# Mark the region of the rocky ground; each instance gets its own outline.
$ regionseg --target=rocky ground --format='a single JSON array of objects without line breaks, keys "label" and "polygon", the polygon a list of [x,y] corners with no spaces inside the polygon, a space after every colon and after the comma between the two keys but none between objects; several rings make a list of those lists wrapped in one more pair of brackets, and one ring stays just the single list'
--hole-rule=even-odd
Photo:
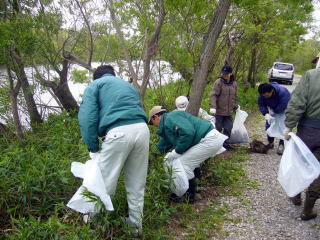
[{"label": "rocky ground", "polygon": [[[227,217],[233,220],[224,222],[223,230],[219,236],[214,237],[214,239],[234,240],[243,239],[247,240],[254,239],[268,239],[313,240],[320,239],[320,215],[315,220],[303,221],[299,220],[299,215],[303,206],[297,207],[292,204],[281,187],[277,180],[277,173],[281,157],[276,154],[276,147],[267,154],[251,154],[250,160],[244,165],[249,179],[256,182],[258,186],[246,190],[242,196],[226,196],[218,198],[221,203],[227,203],[231,210],[228,214]],[[263,119],[254,116],[248,123],[249,135],[257,137],[266,142]],[[315,207],[320,214],[320,199]]]}]

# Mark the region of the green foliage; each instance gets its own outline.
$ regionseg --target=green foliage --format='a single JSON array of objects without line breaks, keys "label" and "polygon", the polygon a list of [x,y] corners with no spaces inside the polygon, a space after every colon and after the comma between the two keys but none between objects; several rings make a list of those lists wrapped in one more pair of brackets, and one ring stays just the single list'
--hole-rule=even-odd
[{"label": "green foliage", "polygon": [[88,71],[86,70],[78,70],[76,69],[71,71],[71,80],[75,83],[90,83],[91,81],[89,80]]},{"label": "green foliage", "polygon": [[[75,178],[70,171],[71,162],[76,161],[85,162],[88,158],[87,150],[80,138],[79,127],[76,119],[65,112],[60,115],[50,115],[48,121],[39,126],[35,131],[26,133],[24,142],[13,141],[9,144],[1,145],[0,176],[2,180],[0,187],[1,196],[0,203],[1,227],[13,230],[6,233],[9,239],[103,239],[109,237],[120,239],[129,239],[132,231],[126,227],[125,218],[127,213],[126,194],[123,174],[121,174],[118,184],[116,195],[112,200],[115,210],[107,213],[99,199],[93,199],[101,211],[99,215],[93,218],[88,226],[83,223],[80,215],[69,209],[65,205],[81,184],[80,179]],[[149,166],[145,196],[144,213],[144,225],[143,238],[148,239],[169,239],[172,234],[164,225],[170,221],[170,216],[178,211],[181,205],[169,204],[169,180],[163,169],[163,156],[159,154],[155,146],[159,139],[155,134],[156,128],[150,127],[151,134],[150,145]],[[203,167],[205,174],[214,173],[212,177],[208,177],[204,184],[209,186],[213,183],[222,186],[233,184],[243,176],[243,170],[236,163],[245,159],[241,152],[231,159],[218,157],[208,161]],[[170,110],[174,109],[174,99],[180,95],[186,95],[188,88],[184,82],[172,82],[162,88],[162,96],[166,105]],[[218,227],[224,219],[225,209],[219,210],[210,205],[210,209],[205,210],[211,223],[199,223],[197,228],[199,233],[202,226]],[[153,91],[148,91],[147,108],[160,103],[160,88]],[[204,108],[209,103],[206,97],[203,102]]]}]

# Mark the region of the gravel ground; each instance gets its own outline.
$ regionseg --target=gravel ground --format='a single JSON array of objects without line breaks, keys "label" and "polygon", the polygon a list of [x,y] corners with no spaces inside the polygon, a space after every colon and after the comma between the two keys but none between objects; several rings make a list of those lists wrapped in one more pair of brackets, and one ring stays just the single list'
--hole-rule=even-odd
[{"label": "gravel ground", "polygon": [[[224,222],[223,231],[225,233],[215,239],[234,240],[242,239],[249,240],[253,239],[266,240],[276,239],[311,240],[320,239],[320,201],[319,199],[315,207],[318,211],[319,215],[315,220],[303,221],[298,219],[302,206],[298,207],[291,204],[288,198],[278,182],[277,177],[278,168],[281,157],[276,154],[276,144],[275,149],[271,150],[267,155],[263,154],[251,154],[250,160],[246,163],[245,168],[249,179],[258,183],[258,187],[245,190],[244,195],[240,197],[232,196],[226,196],[219,199],[222,203],[227,203],[231,210],[227,216],[236,221]],[[256,123],[247,125],[254,126],[252,130],[249,129],[249,135],[258,134],[262,136],[260,140],[267,142],[264,131],[264,121],[252,120]]]}]

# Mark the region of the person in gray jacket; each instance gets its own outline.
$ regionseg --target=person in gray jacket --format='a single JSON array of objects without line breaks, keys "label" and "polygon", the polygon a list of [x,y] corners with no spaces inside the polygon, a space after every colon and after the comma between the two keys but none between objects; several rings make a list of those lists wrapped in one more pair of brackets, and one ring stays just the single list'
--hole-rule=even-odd
[{"label": "person in gray jacket", "polygon": [[[297,124],[297,135],[307,146],[320,162],[320,93],[320,68],[307,71],[302,77],[299,83],[293,92],[287,108],[285,112],[286,117],[285,122],[286,128],[284,132],[285,137],[287,140],[290,138],[289,133]],[[302,220],[307,220],[315,218],[318,215],[313,210],[316,200],[320,198],[320,177],[318,177],[308,188],[306,192],[306,197],[303,210],[300,216]],[[301,205],[301,193],[291,199],[294,205]]]},{"label": "person in gray jacket", "polygon": [[[233,126],[233,122],[232,113],[238,109],[237,96],[237,84],[232,73],[232,66],[223,66],[221,70],[221,75],[215,82],[212,91],[210,95],[210,113],[215,115],[216,121],[216,128],[217,130],[230,138],[231,132]],[[234,149],[229,145],[228,138],[223,145],[228,151]]]}]

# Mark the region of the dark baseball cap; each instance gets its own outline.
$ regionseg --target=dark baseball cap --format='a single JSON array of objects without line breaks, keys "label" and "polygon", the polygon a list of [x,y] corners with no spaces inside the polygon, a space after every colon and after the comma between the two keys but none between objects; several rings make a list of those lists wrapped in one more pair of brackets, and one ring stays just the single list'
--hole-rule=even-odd
[{"label": "dark baseball cap", "polygon": [[221,70],[221,74],[228,74],[232,73],[232,67],[227,65],[225,66],[223,66]]}]

